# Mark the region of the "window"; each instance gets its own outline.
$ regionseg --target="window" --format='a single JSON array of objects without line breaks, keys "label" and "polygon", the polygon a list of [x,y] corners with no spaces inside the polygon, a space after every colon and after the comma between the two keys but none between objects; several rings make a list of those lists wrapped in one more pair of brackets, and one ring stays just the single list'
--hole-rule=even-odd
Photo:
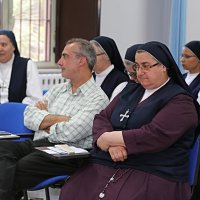
[{"label": "window", "polygon": [[[0,5],[1,13],[3,12],[0,22],[1,28],[13,30],[15,34],[18,45],[22,57],[28,57],[37,62],[39,67],[50,67],[55,66],[55,56],[53,50],[55,46],[55,24],[56,0],[1,0]],[[3,21],[2,19],[3,15]]]}]

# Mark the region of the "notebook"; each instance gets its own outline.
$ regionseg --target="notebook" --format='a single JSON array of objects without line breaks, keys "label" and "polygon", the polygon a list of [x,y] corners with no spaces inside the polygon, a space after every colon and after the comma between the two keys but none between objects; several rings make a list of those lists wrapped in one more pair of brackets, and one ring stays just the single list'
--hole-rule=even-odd
[{"label": "notebook", "polygon": [[10,133],[6,131],[0,131],[0,140],[7,139],[13,139],[20,138],[20,136]]},{"label": "notebook", "polygon": [[79,148],[72,146],[70,146],[66,144],[56,144],[58,145],[43,147],[35,147],[35,149],[37,149],[56,158],[67,159],[83,157],[89,157],[90,154],[89,151],[85,150],[86,149]]}]

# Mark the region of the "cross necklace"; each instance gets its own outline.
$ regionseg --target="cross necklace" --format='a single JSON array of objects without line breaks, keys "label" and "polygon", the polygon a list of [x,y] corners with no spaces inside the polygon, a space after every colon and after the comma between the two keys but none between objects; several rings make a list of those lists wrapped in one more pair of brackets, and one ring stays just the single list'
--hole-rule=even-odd
[{"label": "cross necklace", "polygon": [[111,183],[116,183],[121,177],[122,179],[122,175],[123,176],[131,170],[132,169],[128,169],[123,172],[119,177],[115,178],[115,177],[120,170],[120,169],[121,168],[117,169],[115,173],[114,173],[106,184],[102,191],[99,193],[99,200],[103,199],[105,196],[105,192],[107,188],[110,184]]}]

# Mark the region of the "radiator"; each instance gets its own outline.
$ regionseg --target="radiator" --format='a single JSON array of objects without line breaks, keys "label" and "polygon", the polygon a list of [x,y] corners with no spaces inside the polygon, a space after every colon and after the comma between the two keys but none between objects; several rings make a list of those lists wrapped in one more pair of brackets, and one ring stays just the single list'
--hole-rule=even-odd
[{"label": "radiator", "polygon": [[38,75],[40,76],[40,81],[42,90],[47,90],[51,87],[56,84],[62,83],[66,81],[67,80],[60,75],[62,74],[42,74]]}]

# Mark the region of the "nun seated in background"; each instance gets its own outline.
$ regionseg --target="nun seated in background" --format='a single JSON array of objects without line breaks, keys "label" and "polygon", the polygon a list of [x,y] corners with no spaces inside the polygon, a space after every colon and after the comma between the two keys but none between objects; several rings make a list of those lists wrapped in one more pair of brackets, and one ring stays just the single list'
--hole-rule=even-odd
[{"label": "nun seated in background", "polygon": [[195,98],[198,99],[199,105],[200,103],[200,41],[192,41],[188,43],[187,43],[183,49],[182,52],[181,60],[183,68],[188,71],[187,73],[183,74],[184,77],[186,82],[189,86],[190,87]]},{"label": "nun seated in background", "polygon": [[185,82],[169,50],[164,44],[157,42],[149,42],[140,46],[137,50],[135,60],[138,80],[140,84],[131,84],[124,89],[100,114],[96,115],[93,125],[93,147],[90,162],[71,177],[63,187],[60,194],[60,200],[70,199],[77,200],[83,199],[92,200],[185,200],[189,200],[191,195],[191,189],[188,180],[189,151],[197,135],[196,130],[199,125],[199,119],[200,115],[197,111],[198,104],[191,94],[188,86]]},{"label": "nun seated in background", "polygon": [[0,32],[0,103],[11,102],[21,102],[27,104],[34,104],[42,98],[42,91],[40,85],[39,77],[37,67],[35,63],[31,59],[25,58],[20,56],[20,54],[15,36],[13,32],[9,30],[5,30],[1,29]]},{"label": "nun seated in background", "polygon": [[136,82],[138,82],[137,78],[136,69],[135,56],[137,49],[141,44],[136,44],[134,45],[130,46],[132,47],[127,48],[125,55],[124,62],[125,67],[125,71],[128,75],[131,81]]},{"label": "nun seated in background", "polygon": [[125,68],[124,64],[116,44],[114,40],[108,37],[103,36],[99,36],[94,38],[94,39],[90,41],[94,48],[96,52],[97,59],[96,63],[94,67],[94,71],[93,75],[96,82],[103,90],[107,95],[110,100],[111,101],[116,95],[122,91],[128,82],[129,78],[125,72],[124,73]]}]

